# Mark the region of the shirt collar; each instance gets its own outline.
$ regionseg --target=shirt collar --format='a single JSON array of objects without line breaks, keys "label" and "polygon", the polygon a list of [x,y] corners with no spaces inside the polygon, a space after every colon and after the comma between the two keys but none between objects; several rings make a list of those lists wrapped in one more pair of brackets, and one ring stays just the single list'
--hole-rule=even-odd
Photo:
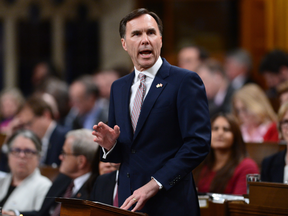
[{"label": "shirt collar", "polygon": [[138,77],[139,73],[142,73],[146,75],[146,76],[152,78],[150,79],[154,79],[154,77],[155,77],[163,62],[162,57],[161,59],[160,55],[158,59],[152,67],[147,69],[148,70],[141,71],[141,72],[134,67],[135,73],[134,83],[139,79]]},{"label": "shirt collar", "polygon": [[42,139],[42,143],[43,141],[44,140],[46,139],[49,140],[52,133],[56,127],[56,122],[53,120],[49,125],[47,129],[43,138]]},{"label": "shirt collar", "polygon": [[74,178],[73,184],[74,182],[73,194],[80,190],[80,189],[88,179],[90,177],[91,173],[92,172],[89,172],[81,176],[76,178],[75,180]]}]

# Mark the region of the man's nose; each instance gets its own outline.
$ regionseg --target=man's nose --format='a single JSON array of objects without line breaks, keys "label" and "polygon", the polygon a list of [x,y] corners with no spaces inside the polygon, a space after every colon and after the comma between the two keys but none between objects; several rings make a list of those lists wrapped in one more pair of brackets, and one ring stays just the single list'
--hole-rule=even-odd
[{"label": "man's nose", "polygon": [[143,34],[142,37],[142,41],[140,42],[144,45],[149,44],[149,42],[147,34]]}]

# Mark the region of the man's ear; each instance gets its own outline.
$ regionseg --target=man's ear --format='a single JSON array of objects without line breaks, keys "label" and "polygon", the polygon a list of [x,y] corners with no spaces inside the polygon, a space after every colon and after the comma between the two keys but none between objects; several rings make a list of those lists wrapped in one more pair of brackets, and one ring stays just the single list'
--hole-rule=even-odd
[{"label": "man's ear", "polygon": [[121,40],[122,46],[125,51],[127,51],[126,44],[126,42],[124,38],[121,38]]},{"label": "man's ear", "polygon": [[86,165],[87,161],[86,157],[83,155],[79,155],[77,158],[77,164],[80,169],[81,169]]}]

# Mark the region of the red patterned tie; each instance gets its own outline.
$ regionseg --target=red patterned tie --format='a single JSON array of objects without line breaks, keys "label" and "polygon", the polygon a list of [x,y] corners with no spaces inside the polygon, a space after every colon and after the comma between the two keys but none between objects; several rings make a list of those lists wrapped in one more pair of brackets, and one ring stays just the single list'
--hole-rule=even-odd
[{"label": "red patterned tie", "polygon": [[116,192],[115,198],[114,198],[113,202],[113,206],[119,207],[118,198],[118,186],[115,187],[117,187]]},{"label": "red patterned tie", "polygon": [[[67,188],[65,193],[63,197],[66,198],[71,198],[74,185],[73,180],[71,183]],[[50,216],[58,216],[60,215],[61,203],[59,203],[56,207],[52,215]]]},{"label": "red patterned tie", "polygon": [[135,132],[138,120],[140,114],[143,101],[145,93],[146,88],[145,83],[146,75],[140,73],[139,76],[140,80],[140,84],[138,89],[137,90],[136,95],[134,100],[134,104],[133,106],[131,118],[133,130]]}]

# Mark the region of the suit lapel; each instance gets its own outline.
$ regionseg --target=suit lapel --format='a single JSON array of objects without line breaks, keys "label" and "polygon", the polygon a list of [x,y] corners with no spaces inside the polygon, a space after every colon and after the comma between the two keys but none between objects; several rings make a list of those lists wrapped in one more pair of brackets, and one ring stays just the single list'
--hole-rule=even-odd
[{"label": "suit lapel", "polygon": [[169,70],[171,66],[165,59],[163,59],[163,63],[155,77],[152,83],[149,91],[143,103],[137,125],[133,140],[134,139],[135,139],[139,133],[151,111],[160,94],[162,93],[165,88],[167,84],[168,83],[164,80],[168,75],[169,77]]}]

